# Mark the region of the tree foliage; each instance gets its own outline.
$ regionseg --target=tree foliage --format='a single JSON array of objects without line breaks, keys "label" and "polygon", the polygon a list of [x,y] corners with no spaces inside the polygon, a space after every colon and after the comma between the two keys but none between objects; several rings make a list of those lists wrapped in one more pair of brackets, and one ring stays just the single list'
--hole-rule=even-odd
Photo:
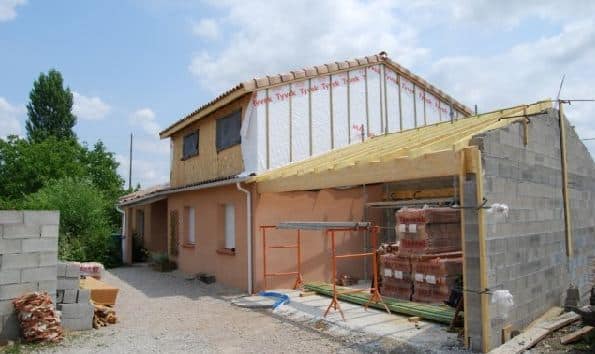
[{"label": "tree foliage", "polygon": [[52,69],[47,74],[41,73],[35,82],[29,96],[30,101],[27,105],[28,120],[26,122],[26,129],[29,140],[36,142],[41,141],[51,136],[61,139],[73,139],[75,135],[72,129],[76,123],[76,117],[72,112],[73,100],[73,96],[69,88],[64,88],[63,79],[61,73],[56,70]]}]

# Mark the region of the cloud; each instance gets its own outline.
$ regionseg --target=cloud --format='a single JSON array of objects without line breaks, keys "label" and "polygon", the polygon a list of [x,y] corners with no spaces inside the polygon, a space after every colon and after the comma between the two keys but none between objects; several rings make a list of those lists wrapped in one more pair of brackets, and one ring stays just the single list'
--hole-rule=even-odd
[{"label": "cloud", "polygon": [[17,7],[25,4],[27,0],[0,0],[0,22],[6,22],[14,19],[17,15],[16,9]]},{"label": "cloud", "polygon": [[73,106],[73,113],[79,118],[86,120],[100,120],[104,119],[111,110],[111,107],[100,99],[99,97],[88,97],[81,94],[73,90],[74,105]]},{"label": "cloud", "polygon": [[405,20],[395,20],[393,13],[397,9],[398,3],[382,0],[365,2],[357,0],[344,0],[324,1],[308,0],[291,2],[281,1],[223,1],[212,4],[227,14],[218,20],[227,30],[226,36],[222,36],[216,50],[206,50],[195,53],[189,65],[189,71],[196,76],[202,85],[213,92],[224,90],[237,83],[254,77],[282,72],[322,63],[374,54],[384,50],[406,66],[426,57],[428,50],[418,46],[415,25]]},{"label": "cloud", "polygon": [[[132,167],[132,186],[135,187],[137,183],[140,183],[142,188],[144,188],[158,184],[168,183],[169,179],[169,161],[166,159],[160,159],[150,160],[139,158],[133,158]],[[116,159],[119,164],[118,171],[121,176],[126,180],[126,187],[128,182],[129,160],[128,156],[117,154]]]},{"label": "cloud", "polygon": [[[489,56],[461,56],[445,57],[432,64],[428,79],[441,87],[445,87],[450,94],[468,104],[478,104],[480,112],[523,103],[528,103],[547,98],[555,98],[562,75],[567,74],[561,98],[571,99],[595,98],[593,92],[595,84],[595,68],[592,64],[592,59],[595,55],[595,21],[579,21],[566,24],[558,34],[530,42],[518,44],[497,55]],[[595,116],[595,103],[576,103],[567,108],[567,114],[580,136],[586,138],[586,134],[595,130],[591,117]]]},{"label": "cloud", "polygon": [[0,97],[0,137],[5,137],[9,135],[18,135],[22,134],[21,129],[20,121],[19,117],[25,112],[24,108],[15,106],[10,104],[4,97]]},{"label": "cloud", "polygon": [[220,34],[219,26],[215,20],[211,19],[201,19],[200,21],[193,23],[192,28],[192,33],[198,37],[210,40],[214,40],[218,38]]},{"label": "cloud", "polygon": [[131,114],[129,120],[132,125],[135,126],[141,127],[145,133],[152,135],[159,134],[160,128],[156,120],[156,115],[151,109],[147,108],[143,108],[138,110]]},{"label": "cloud", "polygon": [[154,154],[161,155],[169,155],[170,151],[170,144],[169,139],[161,140],[156,136],[153,138],[142,138],[134,140],[134,149],[140,151],[151,154],[156,155]]}]

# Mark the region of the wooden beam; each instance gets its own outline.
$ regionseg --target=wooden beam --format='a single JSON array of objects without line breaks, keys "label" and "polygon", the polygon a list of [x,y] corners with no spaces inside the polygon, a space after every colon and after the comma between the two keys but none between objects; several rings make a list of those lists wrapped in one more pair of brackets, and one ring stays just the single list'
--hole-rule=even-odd
[{"label": "wooden beam", "polygon": [[351,166],[338,169],[330,168],[324,171],[314,172],[257,182],[258,193],[277,192],[297,190],[312,190],[345,186],[409,180],[424,178],[453,176],[459,173],[456,153],[451,150],[445,150],[415,159],[404,158],[375,163],[355,163]]},{"label": "wooden beam", "polygon": [[[464,207],[464,188],[465,178],[467,171],[467,164],[468,158],[466,157],[468,149],[458,151],[459,159],[459,204]],[[465,255],[466,246],[465,239],[466,241],[465,230],[465,210],[461,208],[461,236],[462,254]],[[469,344],[467,340],[468,336],[468,316],[463,316],[464,328],[464,333],[463,335],[465,348],[469,349]],[[468,289],[468,280],[466,270],[466,261],[464,255],[462,259],[463,279],[463,289]],[[463,291],[463,310],[464,314],[468,314],[468,292]]]},{"label": "wooden beam", "polygon": [[571,218],[568,191],[568,174],[567,157],[566,134],[566,125],[563,110],[564,103],[560,102],[559,106],[559,110],[560,142],[561,163],[562,173],[562,186],[564,209],[565,233],[567,257],[573,257],[573,248],[571,224]]}]

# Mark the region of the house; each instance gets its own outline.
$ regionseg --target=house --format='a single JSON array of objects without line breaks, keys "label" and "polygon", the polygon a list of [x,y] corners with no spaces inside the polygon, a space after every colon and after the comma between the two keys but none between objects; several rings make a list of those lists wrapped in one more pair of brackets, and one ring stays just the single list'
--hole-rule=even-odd
[{"label": "house", "polygon": [[[382,238],[391,240],[390,213],[372,207],[376,202],[414,204],[421,198],[447,198],[457,203],[462,211],[465,344],[475,350],[487,351],[500,344],[503,326],[521,330],[551,307],[561,304],[568,284],[577,284],[585,301],[591,281],[588,276],[595,254],[595,163],[565,117],[547,101],[513,107],[473,116],[469,109],[381,54],[357,60],[335,63],[242,83],[168,127],[160,136],[171,139],[172,151],[170,184],[123,197],[119,204],[125,209],[125,260],[131,262],[131,235],[142,233],[145,240],[167,239],[159,243],[184,272],[214,274],[219,282],[252,292],[264,288],[262,226],[289,221],[367,221],[386,226]],[[305,280],[330,280],[344,272],[364,279],[370,265],[359,261],[343,262],[335,275],[330,266],[328,241],[321,232],[304,231],[302,237],[302,272]],[[513,294],[515,307],[507,320],[498,317],[495,306],[490,304],[490,293],[495,289],[507,289]],[[279,272],[295,271],[296,261],[291,249],[267,255],[267,268]],[[343,249],[360,249],[370,244],[357,235],[347,234],[336,247]],[[272,230],[266,242],[285,244],[295,242],[295,235],[284,230]],[[267,287],[290,287],[294,279],[290,277],[267,278]],[[495,204],[507,205],[508,216],[493,214],[488,207]]]}]

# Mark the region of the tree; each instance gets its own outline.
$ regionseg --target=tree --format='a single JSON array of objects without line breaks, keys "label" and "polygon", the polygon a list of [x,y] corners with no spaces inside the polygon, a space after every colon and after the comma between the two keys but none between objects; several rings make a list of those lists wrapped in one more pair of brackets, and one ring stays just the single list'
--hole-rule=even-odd
[{"label": "tree", "polygon": [[27,135],[30,141],[37,142],[42,141],[48,137],[53,136],[59,139],[74,139],[75,135],[72,129],[76,123],[76,117],[72,112],[73,100],[73,96],[69,88],[64,88],[63,81],[61,73],[52,68],[47,74],[41,73],[35,82],[29,96],[30,101],[27,105],[28,117],[26,124]]}]

